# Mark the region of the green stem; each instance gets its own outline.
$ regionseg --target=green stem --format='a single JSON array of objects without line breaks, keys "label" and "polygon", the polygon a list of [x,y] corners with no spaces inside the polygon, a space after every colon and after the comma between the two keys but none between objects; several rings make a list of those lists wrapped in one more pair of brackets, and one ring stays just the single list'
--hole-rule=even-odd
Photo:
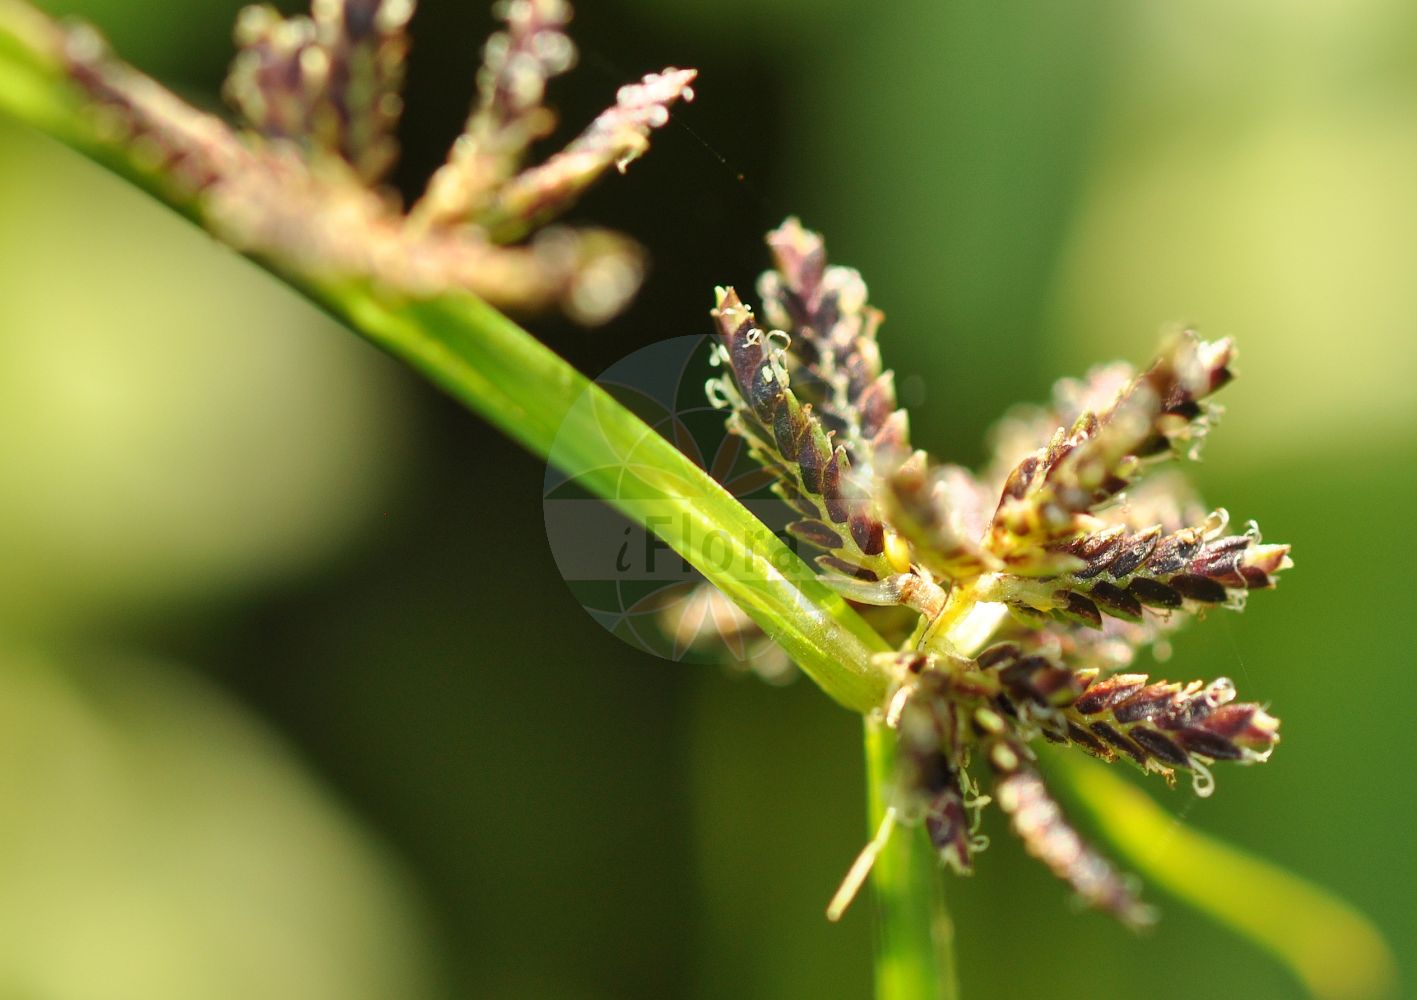
[{"label": "green stem", "polygon": [[650,427],[513,322],[481,301],[463,295],[420,302],[393,302],[361,285],[325,285],[299,276],[285,276],[347,325],[419,370],[469,407],[674,548],[750,615],[834,700],[857,712],[871,711],[885,699],[887,678],[870,664],[870,655],[887,649],[885,642],[803,562],[723,488]]},{"label": "green stem", "polygon": [[[257,262],[362,336],[414,367],[477,413],[665,541],[738,604],[838,703],[860,713],[880,705],[889,682],[870,662],[870,655],[888,646],[837,594],[822,584],[813,571],[718,484],[657,433],[507,317],[469,294],[448,294],[418,301],[363,280],[333,280],[269,257]],[[95,126],[81,91],[65,78],[56,56],[59,36],[51,23],[14,0],[0,0],[0,109],[63,142],[137,184],[186,217],[200,220],[199,208],[123,146],[106,138]]]},{"label": "green stem", "polygon": [[[879,914],[875,982],[877,1000],[957,1000],[959,995],[953,948],[953,926],[945,907],[941,871],[936,854],[922,827],[897,827],[885,841],[875,859],[872,877]],[[895,736],[881,721],[866,719],[865,740],[868,770],[868,808],[872,832],[879,832],[886,819],[895,772]]]},{"label": "green stem", "polygon": [[[669,544],[749,614],[827,694],[852,711],[869,714],[883,704],[889,680],[870,660],[889,646],[842,599],[819,581],[814,572],[719,485],[656,432],[512,321],[483,302],[464,293],[414,301],[363,279],[333,280],[268,257],[257,263],[365,338],[412,366],[477,413]],[[201,222],[200,207],[119,143],[106,138],[95,126],[84,93],[63,75],[54,24],[16,0],[0,0],[0,109],[125,177],[189,219]],[[956,997],[949,943],[949,921],[943,910],[934,856],[920,831],[901,829],[884,845],[873,874],[883,926],[876,981],[882,1000]],[[882,725],[867,721],[867,740],[873,824],[881,823],[892,773],[893,738]]]}]

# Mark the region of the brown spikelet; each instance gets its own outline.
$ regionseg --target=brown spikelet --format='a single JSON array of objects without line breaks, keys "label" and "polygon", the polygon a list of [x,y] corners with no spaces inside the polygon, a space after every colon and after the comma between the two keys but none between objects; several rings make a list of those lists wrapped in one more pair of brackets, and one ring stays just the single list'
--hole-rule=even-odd
[{"label": "brown spikelet", "polygon": [[311,16],[283,18],[270,6],[252,6],[241,14],[235,35],[240,49],[226,84],[225,93],[252,126],[268,138],[294,143],[312,157],[337,157],[349,165],[364,183],[382,181],[398,155],[394,132],[400,113],[404,63],[408,46],[405,28],[413,10],[412,0],[315,0]]},{"label": "brown spikelet", "polygon": [[[1235,690],[1229,679],[1220,678],[1207,684],[1197,681],[1184,685],[1164,681],[1150,682],[1144,674],[1121,674],[1092,683],[1070,708],[1068,713],[1097,732],[1104,726],[1141,750],[1143,758],[1168,766],[1195,769],[1197,764],[1225,760],[1247,763],[1265,760],[1278,740],[1278,721],[1255,703],[1234,704]],[[1131,748],[1120,743],[1115,745],[1136,760]]]},{"label": "brown spikelet", "polygon": [[312,135],[316,103],[322,99],[328,82],[328,55],[319,48],[315,25],[309,17],[284,18],[270,6],[253,6],[241,12],[235,35],[239,51],[226,82],[226,97],[255,129],[268,138],[303,141]]},{"label": "brown spikelet", "polygon": [[84,90],[91,102],[90,113],[97,119],[100,130],[113,141],[121,141],[143,154],[168,187],[185,196],[198,197],[230,178],[244,176],[261,167],[256,158],[241,142],[238,133],[216,116],[198,111],[148,77],[114,58],[102,38],[85,24],[63,29],[45,23],[48,39],[72,80]]},{"label": "brown spikelet", "polygon": [[717,383],[722,403],[730,409],[729,428],[746,440],[752,453],[779,478],[775,490],[803,517],[792,529],[798,538],[827,550],[818,562],[835,574],[867,582],[883,581],[897,572],[885,551],[885,529],[866,486],[854,473],[845,446],[835,443],[812,406],[799,402],[790,383],[786,334],[767,335],[732,289],[720,290],[714,316],[719,332],[717,357],[727,372]]},{"label": "brown spikelet", "polygon": [[1045,864],[1055,876],[1067,882],[1085,902],[1115,916],[1129,926],[1142,929],[1156,922],[1155,912],[1140,901],[1126,879],[1104,858],[1090,847],[1066,820],[1061,808],[1050,795],[1040,775],[1032,767],[999,768],[1001,773],[995,784],[995,796],[1001,809],[1010,817],[1011,827],[1031,855]]},{"label": "brown spikelet", "polygon": [[869,305],[866,285],[856,270],[828,264],[823,238],[803,228],[797,219],[791,218],[767,236],[777,269],[764,273],[758,283],[768,323],[790,335],[792,347],[788,363],[796,394],[801,402],[811,404],[826,430],[845,451],[849,462],[863,480],[872,478],[878,453],[901,457],[909,451],[908,422],[905,411],[897,407],[893,375],[883,369],[876,335],[884,316]]},{"label": "brown spikelet", "polygon": [[532,142],[549,134],[556,124],[555,114],[543,104],[548,81],[574,66],[576,50],[565,30],[572,13],[566,0],[520,0],[503,6],[506,28],[490,37],[484,49],[484,62],[478,74],[478,103],[454,145],[446,164],[435,174],[423,199],[413,208],[414,219],[422,225],[436,226],[476,220],[494,199],[498,189],[517,172]]},{"label": "brown spikelet", "polygon": [[1092,367],[1083,378],[1064,378],[1055,383],[1050,404],[1046,406],[1020,405],[1009,410],[988,433],[992,454],[981,478],[998,496],[1008,476],[1027,456],[1048,445],[1058,429],[1070,427],[1085,413],[1106,410],[1136,376],[1135,369],[1124,361]]},{"label": "brown spikelet", "polygon": [[663,630],[673,641],[673,656],[676,660],[691,650],[719,653],[718,659],[728,668],[739,672],[747,670],[773,685],[787,683],[797,675],[795,666],[782,649],[769,639],[744,611],[710,583],[705,581],[694,584],[682,584],[657,593],[661,609],[657,616]]},{"label": "brown spikelet", "polygon": [[921,819],[943,863],[962,875],[972,872],[975,839],[966,803],[963,768],[959,765],[964,738],[956,707],[948,693],[954,680],[945,672],[935,668],[935,660],[914,653],[893,657],[891,668],[915,676],[914,695],[904,703],[896,726],[900,732],[898,790],[901,805],[907,816]]},{"label": "brown spikelet", "polygon": [[1000,567],[1000,563],[980,543],[988,522],[991,499],[967,469],[953,465],[932,466],[924,452],[918,451],[879,479],[882,507],[891,526],[910,543],[913,558],[937,577],[948,579],[966,579]]},{"label": "brown spikelet", "polygon": [[1139,532],[1115,526],[1050,546],[1045,550],[1056,565],[1066,562],[1071,571],[1048,577],[1021,577],[1005,574],[992,578],[982,590],[984,598],[1003,601],[1026,613],[1041,613],[1096,628],[1104,615],[1142,623],[1145,609],[1197,609],[1213,605],[1242,606],[1246,590],[1273,588],[1278,573],[1291,565],[1288,545],[1262,545],[1256,528],[1242,535],[1224,535],[1228,516],[1217,510],[1204,525],[1163,534],[1159,525]]},{"label": "brown spikelet", "polygon": [[565,29],[572,13],[565,0],[514,0],[504,5],[506,29],[489,39],[478,79],[479,101],[443,168],[436,173],[412,216],[420,226],[447,226],[474,222],[498,243],[518,239],[567,209],[585,189],[613,166],[621,171],[648,148],[648,134],[668,121],[670,106],[680,100],[692,100],[695,71],[671,68],[620,88],[615,105],[598,117],[571,145],[538,167],[520,169],[532,143],[550,133],[557,118],[544,103],[547,81],[572,67],[577,53]]},{"label": "brown spikelet", "polygon": [[312,10],[320,40],[329,56],[329,104],[332,114],[325,128],[334,130],[328,141],[367,184],[382,181],[396,160],[398,149],[394,131],[402,112],[402,93],[408,44],[406,29],[414,10],[413,0],[315,0]]},{"label": "brown spikelet", "polygon": [[502,186],[478,220],[499,241],[515,239],[561,214],[612,166],[621,172],[648,149],[650,130],[663,126],[669,119],[669,108],[677,102],[693,100],[696,71],[670,68],[660,73],[646,75],[639,83],[626,85],[618,91],[615,105],[600,115],[573,143],[543,164],[518,173]]},{"label": "brown spikelet", "polygon": [[1111,761],[1120,755],[1144,769],[1169,775],[1172,768],[1199,770],[1217,760],[1249,763],[1266,760],[1278,740],[1278,720],[1254,703],[1234,703],[1235,687],[1224,677],[1205,685],[1198,680],[1185,685],[1164,681],[1151,681],[1145,674],[1117,674],[1100,679],[1094,670],[1075,671],[1053,656],[1028,650],[1015,643],[1000,643],[981,654],[977,662],[982,669],[996,675],[1016,715],[1031,722],[1056,741],[1076,743],[1095,756]]},{"label": "brown spikelet", "polygon": [[1052,572],[1053,564],[1039,552],[1039,545],[1076,536],[1092,527],[1086,515],[1110,501],[1155,460],[1197,443],[1209,425],[1203,401],[1232,377],[1228,367],[1234,353],[1230,341],[1204,342],[1188,331],[1175,338],[1164,354],[1145,372],[1126,383],[1107,407],[1082,411],[1069,426],[1059,427],[1046,445],[1023,458],[1006,477],[990,532],[989,547],[1016,572]]},{"label": "brown spikelet", "polygon": [[881,656],[877,661],[902,679],[887,717],[900,733],[899,800],[907,815],[920,816],[944,862],[960,871],[970,871],[977,842],[967,822],[969,782],[962,763],[972,748],[982,756],[995,775],[994,796],[1029,852],[1074,888],[1087,903],[1105,910],[1133,926],[1143,926],[1155,919],[1150,909],[1141,904],[1129,883],[1073,830],[1046,789],[1032,762],[1032,755],[1015,730],[1019,721],[1029,722],[1033,710],[1065,704],[1076,694],[1070,671],[1054,667],[1052,677],[1033,672],[1030,690],[1040,701],[1019,701],[1001,677],[1000,664],[1009,657],[998,654],[979,663],[908,653]]}]

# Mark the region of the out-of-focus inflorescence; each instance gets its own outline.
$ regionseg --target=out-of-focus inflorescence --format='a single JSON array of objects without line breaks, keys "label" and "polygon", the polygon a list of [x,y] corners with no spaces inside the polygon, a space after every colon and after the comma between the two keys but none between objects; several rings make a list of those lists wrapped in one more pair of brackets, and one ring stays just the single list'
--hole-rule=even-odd
[{"label": "out-of-focus inflorescence", "polygon": [[666,69],[620,89],[615,103],[566,148],[539,165],[526,166],[531,143],[548,136],[557,119],[545,103],[547,81],[573,66],[577,52],[565,30],[572,14],[566,0],[507,0],[497,6],[504,25],[486,44],[475,109],[422,197],[407,212],[384,183],[398,155],[396,138],[413,0],[314,0],[310,16],[284,17],[267,5],[244,10],[235,29],[239,49],[224,91],[247,125],[241,129],[193,108],[113,57],[93,30],[82,25],[57,32],[51,42],[68,75],[92,97],[106,137],[123,143],[222,239],[255,256],[288,261],[309,275],[373,280],[385,288],[420,296],[462,289],[512,311],[558,308],[583,323],[603,322],[622,308],[641,283],[643,255],[629,239],[610,231],[563,226],[544,228],[610,167],[622,170],[647,149],[649,132],[665,123],[673,103],[692,99],[693,70]]}]

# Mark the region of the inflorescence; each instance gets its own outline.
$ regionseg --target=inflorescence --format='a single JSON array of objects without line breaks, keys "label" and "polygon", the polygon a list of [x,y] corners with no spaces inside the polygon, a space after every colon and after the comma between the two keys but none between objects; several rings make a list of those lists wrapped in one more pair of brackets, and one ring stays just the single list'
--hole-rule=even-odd
[{"label": "inflorescence", "polygon": [[[1210,396],[1232,379],[1233,344],[1181,332],[1143,372],[1118,363],[1057,384],[1051,406],[1012,412],[994,434],[995,457],[981,473],[939,462],[910,446],[908,421],[876,345],[882,314],[868,305],[866,287],[856,270],[828,265],[822,238],[790,220],[767,237],[777,265],[758,284],[768,324],[762,326],[732,288],[717,292],[715,361],[725,370],[709,394],[728,411],[728,426],[776,478],[774,490],[798,515],[788,532],[814,549],[825,580],[859,607],[911,610],[886,636],[901,650],[877,659],[894,683],[880,714],[897,733],[899,765],[894,800],[867,861],[895,822],[923,823],[944,864],[966,874],[986,840],[979,831],[980,810],[995,801],[1029,851],[1088,902],[1138,926],[1154,917],[1126,880],[1073,830],[1043,783],[1032,747],[1039,739],[1079,748],[1104,761],[1126,760],[1173,783],[1176,770],[1191,772],[1198,794],[1210,794],[1214,761],[1263,762],[1278,741],[1278,721],[1259,704],[1238,702],[1231,681],[1173,683],[1126,671],[1137,651],[1155,645],[1186,616],[1217,606],[1239,609],[1250,590],[1270,588],[1289,563],[1288,546],[1263,544],[1253,522],[1241,533],[1230,533],[1226,511],[1200,509],[1179,475],[1153,471],[1171,457],[1193,456],[1216,415]],[[865,872],[859,863],[828,913],[839,916]],[[980,784],[985,772],[993,776],[989,795]]]}]

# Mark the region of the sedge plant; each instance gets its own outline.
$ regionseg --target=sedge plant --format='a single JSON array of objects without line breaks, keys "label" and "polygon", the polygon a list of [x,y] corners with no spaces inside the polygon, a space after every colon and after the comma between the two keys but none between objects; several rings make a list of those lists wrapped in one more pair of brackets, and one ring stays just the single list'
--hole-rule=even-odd
[{"label": "sedge plant", "polygon": [[[984,845],[977,816],[995,802],[1030,851],[1087,902],[1140,929],[1156,918],[1129,878],[1075,832],[1048,786],[1060,782],[1117,852],[1174,895],[1248,935],[1287,963],[1317,997],[1378,996],[1390,982],[1391,961],[1380,938],[1355,911],[1299,879],[1197,834],[1171,830],[1169,814],[1127,783],[1059,756],[1046,782],[1038,746],[1052,742],[1172,780],[1181,772],[1208,795],[1213,763],[1266,761],[1279,740],[1278,721],[1262,703],[1240,701],[1227,679],[1174,683],[1131,671],[1132,658],[1189,618],[1240,606],[1250,591],[1269,589],[1289,563],[1287,546],[1263,544],[1255,525],[1232,531],[1225,511],[1201,508],[1182,481],[1154,467],[1193,452],[1211,422],[1210,396],[1231,379],[1234,345],[1179,331],[1144,370],[1115,364],[1059,384],[1050,405],[1012,412],[999,427],[990,466],[975,473],[916,452],[875,341],[880,319],[857,272],[827,263],[823,241],[791,219],[768,237],[775,264],[759,285],[766,323],[729,287],[716,294],[713,398],[798,516],[790,532],[821,555],[809,566],[690,459],[506,316],[549,308],[591,324],[615,315],[639,286],[644,252],[616,232],[553,224],[592,182],[641,156],[675,103],[693,98],[694,71],[670,68],[623,87],[615,103],[562,151],[528,166],[530,147],[554,127],[545,84],[575,62],[565,0],[511,0],[498,5],[504,26],[486,45],[475,108],[422,197],[406,207],[384,185],[394,160],[412,0],[314,0],[309,16],[284,17],[264,5],[243,13],[226,93],[242,124],[196,110],[114,56],[91,27],[56,23],[19,0],[0,0],[0,109],[127,177],[428,379],[673,546],[713,586],[712,597],[865,724],[871,838],[827,910],[835,919],[869,875],[879,904],[878,997],[957,996],[941,868],[969,873]],[[734,546],[730,559],[704,550],[707,538]],[[1164,856],[1148,848],[1161,828],[1171,838]]]}]

